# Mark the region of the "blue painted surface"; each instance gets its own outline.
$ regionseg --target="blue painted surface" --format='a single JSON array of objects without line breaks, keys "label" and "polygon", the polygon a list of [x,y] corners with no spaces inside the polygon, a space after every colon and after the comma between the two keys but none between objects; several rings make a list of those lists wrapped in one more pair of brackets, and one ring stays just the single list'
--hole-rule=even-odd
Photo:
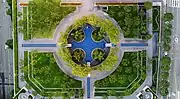
[{"label": "blue painted surface", "polygon": [[22,47],[56,47],[56,44],[22,44]]},{"label": "blue painted surface", "polygon": [[82,42],[78,42],[74,41],[72,43],[72,48],[73,50],[77,48],[80,48],[84,50],[86,54],[84,61],[87,62],[91,62],[93,59],[91,54],[92,52],[95,48],[99,48],[104,49],[105,47],[105,41],[103,40],[99,42],[95,42],[92,38],[92,34],[94,30],[92,26],[87,24],[83,29],[83,31],[85,34],[85,38]]},{"label": "blue painted surface", "polygon": [[158,56],[158,32],[154,32],[153,35],[154,33],[153,40],[153,56]]},{"label": "blue painted surface", "polygon": [[90,86],[90,77],[87,77],[87,98],[90,98],[91,93]]},{"label": "blue painted surface", "polygon": [[148,43],[121,43],[121,46],[124,47],[137,47],[135,46],[139,47],[148,46]]}]

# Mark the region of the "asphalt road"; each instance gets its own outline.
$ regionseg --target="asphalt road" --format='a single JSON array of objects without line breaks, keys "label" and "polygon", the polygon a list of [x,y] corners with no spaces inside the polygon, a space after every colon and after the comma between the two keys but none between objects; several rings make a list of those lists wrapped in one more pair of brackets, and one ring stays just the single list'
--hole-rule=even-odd
[{"label": "asphalt road", "polygon": [[4,45],[7,40],[12,38],[11,24],[11,20],[9,15],[8,17],[6,14],[6,10],[8,6],[7,2],[2,2],[2,0],[0,0],[0,95],[1,99],[9,99],[10,91],[11,91],[13,87],[12,82],[13,84],[13,67],[12,63],[13,59],[13,51],[9,49],[5,49],[5,45]]},{"label": "asphalt road", "polygon": [[[171,68],[170,83],[171,81],[170,86],[170,93],[171,99],[180,99],[180,97],[178,97],[178,91],[180,91],[180,64],[179,66],[180,62],[180,42],[178,44],[173,41],[172,42],[172,47],[173,45],[172,52],[172,57],[173,59]],[[167,10],[168,12],[172,12],[174,16],[174,21],[172,22],[173,26],[173,28],[172,39],[175,35],[176,36],[180,37],[180,8],[168,8]],[[180,40],[180,38],[178,39]]]}]

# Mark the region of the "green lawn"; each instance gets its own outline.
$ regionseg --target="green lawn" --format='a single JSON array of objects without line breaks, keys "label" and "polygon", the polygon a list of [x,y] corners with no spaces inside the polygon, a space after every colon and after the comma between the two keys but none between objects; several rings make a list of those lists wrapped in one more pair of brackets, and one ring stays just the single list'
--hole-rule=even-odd
[{"label": "green lawn", "polygon": [[23,35],[24,34],[23,36],[24,40],[28,40],[27,26],[27,7],[23,7],[23,22],[24,20],[23,29],[23,33],[24,31]]},{"label": "green lawn", "polygon": [[13,0],[12,4],[13,10],[13,33],[14,31],[13,36],[13,47],[14,59],[13,57],[14,61],[14,75],[15,85],[14,83],[15,89],[14,88],[15,92],[16,93],[20,90],[18,86],[18,39],[17,24],[17,1],[15,0]]},{"label": "green lawn", "polygon": [[29,10],[28,9],[29,15],[29,25],[31,28],[29,29],[29,33],[31,34],[33,38],[52,38],[57,25],[59,24],[61,20],[69,14],[75,11],[75,7],[60,7],[60,0],[46,0],[46,2],[45,2],[42,0],[31,0],[28,6]]}]

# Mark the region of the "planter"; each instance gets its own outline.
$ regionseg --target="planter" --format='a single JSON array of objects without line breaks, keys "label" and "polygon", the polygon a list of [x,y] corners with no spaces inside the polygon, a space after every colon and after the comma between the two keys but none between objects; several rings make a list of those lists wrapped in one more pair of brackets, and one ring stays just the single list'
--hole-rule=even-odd
[{"label": "planter", "polygon": [[[97,48],[97,49],[94,49],[91,54],[93,58],[93,61],[92,61],[90,65],[92,66],[90,67],[93,67],[101,64],[107,57],[110,51],[110,48],[101,49]],[[95,53],[93,52],[97,53],[99,52],[94,52],[97,51],[99,50],[101,53],[101,50],[104,54],[103,55],[103,59],[102,60],[96,59],[94,59],[95,57],[95,55],[92,55]],[[98,55],[99,55],[100,54],[98,54]]]},{"label": "planter", "polygon": [[107,33],[101,32],[100,31],[100,27],[95,27],[97,28],[93,31],[92,36],[93,41],[98,42],[102,41],[107,35],[105,34]]},{"label": "planter", "polygon": [[77,48],[78,49],[74,49],[73,52],[71,48],[70,50],[72,57],[72,59],[75,63],[80,64],[85,64],[84,60],[85,56],[85,53],[83,49]]},{"label": "planter", "polygon": [[72,39],[76,41],[76,42],[80,42],[84,40],[85,39],[85,35],[81,27],[79,27],[79,28],[75,30],[74,28],[70,33],[69,38],[70,39]]}]

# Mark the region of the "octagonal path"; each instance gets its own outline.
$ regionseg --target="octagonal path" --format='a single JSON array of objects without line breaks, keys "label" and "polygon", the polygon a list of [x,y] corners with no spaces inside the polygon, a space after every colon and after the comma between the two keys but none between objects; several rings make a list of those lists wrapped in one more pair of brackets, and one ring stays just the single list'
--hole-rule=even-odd
[{"label": "octagonal path", "polygon": [[87,24],[83,27],[83,31],[85,35],[85,39],[84,37],[83,41],[79,42],[73,41],[72,44],[72,48],[73,50],[79,48],[84,50],[85,52],[85,57],[84,61],[87,62],[91,62],[93,60],[92,55],[93,50],[98,48],[103,49],[105,48],[105,43],[107,43],[103,40],[102,40],[98,42],[94,41],[92,37],[92,34],[95,29],[89,24]]}]

